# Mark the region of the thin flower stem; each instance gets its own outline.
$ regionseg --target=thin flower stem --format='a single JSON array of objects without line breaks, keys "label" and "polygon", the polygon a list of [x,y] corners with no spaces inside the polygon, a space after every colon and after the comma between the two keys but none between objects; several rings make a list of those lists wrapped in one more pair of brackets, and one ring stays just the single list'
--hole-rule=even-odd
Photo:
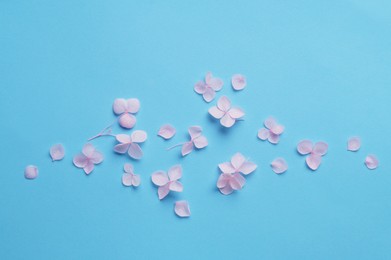
[{"label": "thin flower stem", "polygon": [[170,147],[166,149],[167,151],[179,146],[183,145],[187,142],[182,142],[184,143],[180,143]]},{"label": "thin flower stem", "polygon": [[88,141],[89,141],[93,140],[102,136],[111,136],[115,137],[116,136],[111,134],[112,130],[112,128],[111,128],[113,124],[118,120],[116,118],[116,120],[111,123],[111,124],[107,126],[101,131],[96,135],[88,139]]}]

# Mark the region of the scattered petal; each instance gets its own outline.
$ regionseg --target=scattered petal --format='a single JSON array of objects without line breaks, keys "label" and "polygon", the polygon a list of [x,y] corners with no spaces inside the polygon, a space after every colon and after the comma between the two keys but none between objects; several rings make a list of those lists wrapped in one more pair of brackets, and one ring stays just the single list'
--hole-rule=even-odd
[{"label": "scattered petal", "polygon": [[142,143],[146,141],[147,139],[147,133],[145,131],[139,130],[134,131],[131,135],[131,138],[132,142],[138,143]]},{"label": "scattered petal", "polygon": [[200,81],[196,83],[194,87],[194,91],[199,94],[204,94],[206,90],[206,86],[204,82],[202,81]]},{"label": "scattered petal", "polygon": [[158,188],[158,196],[160,200],[164,199],[169,193],[170,192],[169,185],[170,184],[167,184]]},{"label": "scattered petal", "polygon": [[231,81],[233,89],[237,90],[241,90],[245,88],[246,84],[246,79],[243,75],[239,74],[235,74],[234,76],[233,74]]},{"label": "scattered petal", "polygon": [[160,136],[165,139],[170,139],[175,135],[176,131],[176,130],[172,125],[166,124],[160,128],[158,132],[158,136]]},{"label": "scattered petal", "polygon": [[221,125],[228,128],[232,127],[235,123],[235,119],[232,118],[229,114],[230,113],[226,113],[220,120]]},{"label": "scattered petal", "polygon": [[235,173],[235,169],[230,162],[225,162],[218,165],[218,166],[222,172],[227,174],[231,174]]},{"label": "scattered petal", "polygon": [[258,131],[258,135],[257,135],[259,139],[263,140],[267,140],[269,137],[270,133],[268,129],[264,128],[263,128]]},{"label": "scattered petal", "polygon": [[194,145],[197,149],[201,149],[207,146],[208,145],[208,141],[206,137],[204,136],[199,136],[199,137],[193,140]]},{"label": "scattered petal", "polygon": [[314,145],[312,153],[313,152],[315,154],[320,155],[322,156],[326,154],[328,149],[328,144],[324,142],[318,142]]},{"label": "scattered petal", "polygon": [[38,170],[37,166],[31,165],[30,165],[25,168],[24,175],[26,179],[35,179],[38,175]]},{"label": "scattered petal", "polygon": [[317,170],[320,165],[322,157],[320,155],[314,154],[312,154],[308,156],[307,155],[306,160],[307,166],[312,170]]},{"label": "scattered petal", "polygon": [[181,165],[175,165],[171,167],[168,171],[168,176],[170,180],[171,181],[175,181],[181,178],[182,176],[182,169]]},{"label": "scattered petal", "polygon": [[127,173],[132,173],[134,172],[134,168],[133,168],[132,164],[128,163],[125,163],[124,166],[124,171]]},{"label": "scattered petal", "polygon": [[232,187],[228,184],[228,185],[225,186],[221,188],[219,188],[220,192],[225,195],[229,195],[230,194],[234,191]]},{"label": "scattered petal", "polygon": [[182,156],[184,156],[192,152],[194,144],[193,146],[193,142],[189,141],[191,142],[187,142],[183,144],[181,154],[182,152]]},{"label": "scattered petal", "polygon": [[83,169],[84,171],[87,175],[91,173],[93,171],[94,167],[94,163],[90,161],[89,161]]},{"label": "scattered petal", "polygon": [[76,167],[80,168],[84,168],[87,164],[88,162],[88,158],[83,154],[80,154],[76,155],[73,159],[73,163]]},{"label": "scattered petal", "polygon": [[267,118],[264,122],[265,127],[270,130],[271,129],[276,126],[277,122],[276,121],[273,117],[268,117],[270,118]]},{"label": "scattered petal", "polygon": [[157,171],[152,174],[152,181],[155,185],[159,186],[163,186],[167,184],[169,181],[168,175],[163,171]]},{"label": "scattered petal", "polygon": [[102,162],[104,158],[103,154],[95,149],[95,148],[92,144],[88,143],[83,147],[82,152],[83,153],[81,153],[73,157],[73,163],[76,167],[80,168],[84,168],[83,169],[86,174],[90,174],[93,170],[95,164],[98,164]]},{"label": "scattered petal", "polygon": [[270,132],[268,139],[269,142],[273,144],[277,144],[279,142],[280,136],[276,134],[275,134],[272,132]]},{"label": "scattered petal", "polygon": [[131,98],[127,100],[127,108],[126,112],[128,112],[134,114],[138,112],[140,108],[140,103],[138,99],[134,98]]},{"label": "scattered petal", "polygon": [[131,142],[132,141],[130,135],[123,134],[119,134],[115,136],[116,140],[121,143],[123,144],[127,144]]},{"label": "scattered petal", "polygon": [[220,97],[217,103],[217,107],[221,110],[225,112],[227,112],[231,107],[231,101],[225,96],[221,96],[223,97]]},{"label": "scattered petal", "polygon": [[188,131],[191,138],[192,139],[194,139],[200,136],[201,136],[202,130],[203,129],[199,126],[192,126],[190,127],[189,127]]},{"label": "scattered petal", "polygon": [[233,155],[231,159],[231,163],[233,167],[237,170],[241,169],[240,168],[246,160],[244,156],[240,153],[237,153]]},{"label": "scattered petal", "polygon": [[133,115],[128,113],[124,113],[120,116],[119,121],[119,123],[121,127],[129,129],[133,128],[136,123],[136,117]]},{"label": "scattered petal", "polygon": [[143,154],[143,153],[140,147],[137,143],[130,143],[129,146],[128,155],[132,158],[138,160],[142,158]]},{"label": "scattered petal", "polygon": [[180,217],[189,217],[191,213],[190,212],[189,203],[187,201],[183,200],[181,201],[179,201],[175,202],[175,206],[174,210],[177,216],[178,215]]},{"label": "scattered petal", "polygon": [[379,164],[379,162],[376,156],[374,155],[368,155],[365,160],[365,165],[366,165],[368,169],[373,170],[377,168]]},{"label": "scattered petal", "polygon": [[129,143],[124,143],[126,144],[118,144],[114,146],[114,151],[118,153],[122,154],[126,153],[129,149],[130,145]]},{"label": "scattered petal", "polygon": [[249,161],[245,161],[239,169],[239,172],[245,175],[247,175],[251,173],[256,170],[257,166],[255,163]]},{"label": "scattered petal", "polygon": [[353,151],[354,152],[359,150],[361,146],[361,141],[359,137],[353,137],[348,140],[347,150],[349,151]]},{"label": "scattered petal", "polygon": [[217,119],[221,119],[225,114],[226,113],[218,108],[219,107],[214,106],[212,107],[211,107],[208,111],[210,115]]},{"label": "scattered petal", "polygon": [[55,144],[57,145],[53,145],[50,149],[50,155],[52,159],[52,161],[56,161],[61,160],[64,158],[65,154],[65,150],[62,144]]},{"label": "scattered petal", "polygon": [[238,119],[244,116],[245,115],[244,111],[240,108],[236,107],[232,108],[228,111],[228,113],[233,119]]},{"label": "scattered petal", "polygon": [[283,158],[276,158],[271,164],[272,169],[276,174],[280,174],[286,172],[288,168],[288,166],[286,162]]},{"label": "scattered petal", "polygon": [[138,187],[141,183],[141,179],[139,175],[137,174],[133,174],[132,183],[132,184],[134,187]]},{"label": "scattered petal", "polygon": [[305,155],[310,153],[312,152],[313,144],[311,141],[307,140],[304,140],[300,142],[299,143],[297,147],[297,151],[302,155]]},{"label": "scattered petal", "polygon": [[213,100],[216,94],[214,90],[211,88],[207,88],[204,93],[203,96],[204,100],[209,103],[210,102]]},{"label": "scattered petal", "polygon": [[127,104],[126,100],[122,98],[118,98],[117,100],[116,98],[113,104],[113,109],[114,113],[118,115],[123,113],[125,112],[127,108]]},{"label": "scattered petal", "polygon": [[169,189],[172,191],[181,192],[183,191],[183,185],[178,181],[170,181],[169,185]]}]

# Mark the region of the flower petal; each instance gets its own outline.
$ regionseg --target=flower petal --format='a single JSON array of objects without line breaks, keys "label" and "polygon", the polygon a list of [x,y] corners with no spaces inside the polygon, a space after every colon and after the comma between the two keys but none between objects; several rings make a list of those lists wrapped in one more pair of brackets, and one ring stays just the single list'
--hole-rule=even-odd
[{"label": "flower petal", "polygon": [[201,149],[207,146],[208,145],[208,141],[206,137],[204,136],[200,136],[196,138],[193,141],[194,144],[197,149]]},{"label": "flower petal", "polygon": [[305,155],[311,153],[313,148],[313,143],[309,140],[302,140],[304,141],[300,141],[297,146],[297,150],[301,155]]},{"label": "flower petal", "polygon": [[134,173],[134,169],[132,164],[128,163],[125,163],[124,166],[124,171],[127,173]]},{"label": "flower petal", "polygon": [[88,161],[86,165],[83,169],[84,171],[87,175],[91,173],[93,171],[94,167],[94,163],[92,161]]},{"label": "flower petal", "polygon": [[218,166],[223,173],[228,174],[233,174],[235,171],[235,169],[230,162],[225,162],[218,165]]},{"label": "flower petal", "polygon": [[180,217],[189,217],[191,213],[190,212],[189,203],[187,201],[183,200],[181,201],[179,201],[175,202],[175,205],[174,210],[177,216],[178,215]]},{"label": "flower petal", "polygon": [[132,98],[127,100],[127,112],[132,113],[134,114],[138,112],[140,108],[140,101],[136,98]]},{"label": "flower petal", "polygon": [[276,174],[280,174],[286,172],[288,168],[287,162],[282,158],[277,158],[271,162],[271,165],[272,169]]},{"label": "flower petal", "polygon": [[277,135],[281,135],[284,131],[284,126],[279,124],[274,125],[270,130],[273,133]]},{"label": "flower petal", "polygon": [[223,126],[228,128],[233,126],[234,125],[236,121],[227,113],[220,119],[220,124]]},{"label": "flower petal", "polygon": [[162,186],[166,185],[169,181],[169,178],[166,172],[162,171],[157,171],[153,173],[151,177],[153,183],[158,186]]},{"label": "flower petal", "polygon": [[251,173],[256,170],[257,166],[255,163],[249,161],[245,161],[239,169],[239,170],[242,174],[247,175]]},{"label": "flower petal", "polygon": [[123,185],[128,187],[133,185],[132,184],[133,175],[129,173],[124,173],[122,176],[122,183]]},{"label": "flower petal", "polygon": [[145,131],[141,130],[138,130],[134,131],[131,135],[131,141],[137,143],[142,143],[146,141],[147,139],[147,133]]},{"label": "flower petal", "polygon": [[182,176],[182,169],[181,165],[175,165],[171,167],[168,171],[168,176],[170,181],[175,181],[181,178]]},{"label": "flower petal", "polygon": [[52,161],[56,161],[61,160],[64,158],[65,154],[65,150],[62,144],[54,144],[50,149],[50,155],[52,159]]},{"label": "flower petal", "polygon": [[130,135],[123,134],[119,134],[115,136],[116,140],[121,143],[124,144],[128,144],[132,141]]},{"label": "flower petal", "polygon": [[119,121],[119,123],[121,127],[129,129],[133,128],[136,123],[136,117],[133,115],[129,113],[124,113],[120,116]]},{"label": "flower petal", "polygon": [[118,144],[114,146],[113,150],[117,153],[123,154],[127,152],[130,146],[130,144],[128,143],[124,143],[126,144]]},{"label": "flower petal", "polygon": [[84,168],[87,164],[88,162],[88,158],[83,154],[81,153],[73,157],[73,163],[76,167],[80,168]]},{"label": "flower petal", "polygon": [[244,111],[240,108],[236,107],[229,109],[228,114],[234,119],[238,119],[244,116],[245,115]]},{"label": "flower petal", "polygon": [[88,157],[88,158],[92,156],[95,151],[95,147],[90,143],[88,143],[84,145],[82,151],[83,154]]},{"label": "flower petal", "polygon": [[244,156],[240,153],[237,153],[233,155],[231,159],[231,162],[232,166],[236,169],[234,170],[239,170],[240,168],[246,160]]},{"label": "flower petal", "polygon": [[219,176],[217,183],[217,187],[219,188],[223,188],[227,186],[230,179],[232,177],[231,174],[223,173]]},{"label": "flower petal", "polygon": [[202,81],[198,81],[194,86],[194,91],[199,94],[204,94],[206,90],[206,86],[204,82]]},{"label": "flower petal", "polygon": [[178,192],[182,192],[183,190],[183,185],[178,181],[173,181],[169,183],[169,189],[172,191]]},{"label": "flower petal", "polygon": [[264,122],[265,127],[270,130],[271,129],[277,124],[276,120],[272,117],[268,117]]},{"label": "flower petal", "polygon": [[267,140],[270,134],[270,131],[268,129],[264,128],[263,128],[259,130],[257,135],[259,139],[263,140]]},{"label": "flower petal", "polygon": [[379,164],[379,162],[376,156],[374,155],[368,155],[365,160],[365,165],[366,165],[368,169],[373,170],[377,168]]},{"label": "flower petal", "polygon": [[320,165],[321,161],[321,156],[316,154],[310,154],[310,155],[306,157],[306,162],[308,167],[312,170],[317,170]]},{"label": "flower petal", "polygon": [[132,178],[132,184],[134,187],[138,187],[141,183],[141,180],[140,175],[136,174],[131,174],[133,175]]},{"label": "flower petal", "polygon": [[182,154],[182,156],[184,156],[192,152],[193,148],[193,142],[189,141],[191,142],[185,142],[187,143],[183,144],[181,152]]},{"label": "flower petal", "polygon": [[124,113],[126,111],[127,107],[127,103],[125,99],[121,98],[117,98],[116,100],[115,98],[113,105],[113,109],[114,113],[118,115]]},{"label": "flower petal", "polygon": [[231,83],[234,90],[241,90],[245,88],[246,84],[246,80],[245,76],[244,76],[240,74],[236,74],[232,76]]},{"label": "flower petal", "polygon": [[223,85],[223,81],[221,79],[217,78],[211,78],[207,83],[209,87],[213,89],[214,91],[218,91],[222,89]]},{"label": "flower petal", "polygon": [[220,97],[217,103],[217,107],[221,110],[225,112],[227,112],[231,107],[231,101],[227,98],[229,97],[223,96],[221,97]]},{"label": "flower petal", "polygon": [[100,164],[104,159],[104,157],[102,153],[98,151],[95,151],[91,157],[90,158],[91,162],[93,162],[95,164]]},{"label": "flower petal", "polygon": [[167,184],[158,188],[158,196],[160,200],[164,199],[169,193],[170,192],[169,185],[170,184]]},{"label": "flower petal", "polygon": [[25,168],[24,175],[26,179],[35,179],[38,175],[38,170],[37,166],[33,165],[29,165]]},{"label": "flower petal", "polygon": [[207,102],[209,103],[210,102],[214,99],[216,94],[215,95],[215,91],[212,88],[208,87],[207,87],[203,95],[203,99]]},{"label": "flower petal", "polygon": [[353,151],[354,152],[359,150],[361,146],[361,141],[359,137],[353,137],[348,140],[347,150],[349,151]]},{"label": "flower petal", "polygon": [[246,182],[246,179],[239,173],[237,173],[233,175],[232,179],[235,180],[235,184],[236,182],[239,183],[240,187],[241,188],[235,189],[232,185],[232,181],[231,184],[232,188],[236,190],[238,190],[242,189]]},{"label": "flower petal", "polygon": [[221,188],[219,188],[220,192],[224,195],[228,195],[232,193],[234,191],[230,185],[226,185],[225,187]]},{"label": "flower petal", "polygon": [[130,143],[129,146],[128,155],[132,158],[138,160],[142,158],[143,154],[143,153],[139,145],[135,143]]},{"label": "flower petal", "polygon": [[326,154],[328,149],[328,144],[324,142],[317,142],[314,146],[313,151],[311,151],[315,154],[320,155],[322,156]]},{"label": "flower petal", "polygon": [[192,126],[190,127],[189,127],[188,131],[191,138],[192,139],[194,139],[200,136],[201,136],[202,132],[202,128],[199,126]]},{"label": "flower petal", "polygon": [[170,139],[175,135],[176,131],[176,130],[172,125],[166,124],[160,128],[158,132],[158,136],[160,136],[165,139]]},{"label": "flower petal", "polygon": [[226,113],[218,108],[219,107],[214,106],[212,107],[208,110],[208,111],[210,115],[217,119],[221,119],[224,115]]},{"label": "flower petal", "polygon": [[280,136],[276,134],[275,134],[272,132],[270,132],[268,139],[269,142],[273,144],[277,144],[279,142]]}]

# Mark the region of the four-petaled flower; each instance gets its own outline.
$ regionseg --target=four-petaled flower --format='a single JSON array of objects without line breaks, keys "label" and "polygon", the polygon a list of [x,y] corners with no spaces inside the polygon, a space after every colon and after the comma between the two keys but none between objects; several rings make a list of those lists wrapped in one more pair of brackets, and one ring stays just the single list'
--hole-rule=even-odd
[{"label": "four-petaled flower", "polygon": [[124,168],[124,172],[125,172],[122,177],[122,182],[124,186],[132,186],[137,187],[141,184],[140,175],[134,173],[134,169],[132,165],[128,163],[125,163]]},{"label": "four-petaled flower", "polygon": [[256,164],[245,159],[244,155],[237,153],[232,157],[230,162],[225,162],[218,165],[222,172],[217,182],[217,186],[222,194],[227,195],[231,194],[235,190],[240,190],[244,185],[246,181],[242,174],[247,175],[253,172],[257,168]]},{"label": "four-petaled flower", "polygon": [[264,124],[265,128],[260,129],[258,132],[258,138],[262,140],[267,140],[271,143],[273,144],[277,144],[279,142],[279,138],[281,134],[282,134],[284,130],[284,126],[277,123],[275,119],[272,117],[270,117],[264,121]]},{"label": "four-petaled flower", "polygon": [[170,191],[182,192],[183,188],[182,184],[178,181],[182,176],[182,167],[179,165],[174,165],[176,166],[172,166],[168,171],[168,175],[165,171],[160,171],[162,170],[157,171],[152,174],[152,182],[159,187],[158,190],[158,196],[160,200],[161,200],[168,195]]},{"label": "four-petaled flower", "polygon": [[322,156],[326,154],[328,149],[328,144],[324,142],[318,142],[313,145],[312,141],[308,140],[304,140],[298,143],[297,150],[301,155],[308,155],[306,158],[306,163],[308,167],[312,170],[317,170],[320,165],[322,158]]},{"label": "four-petaled flower", "polygon": [[136,117],[133,115],[135,114],[139,111],[140,105],[140,104],[139,100],[135,98],[131,98],[126,100],[122,98],[117,98],[119,99],[115,99],[113,106],[113,110],[116,115],[120,115],[119,120],[119,124],[123,127],[129,129],[133,128],[136,123]]},{"label": "four-petaled flower", "polygon": [[198,149],[201,149],[207,146],[208,145],[208,141],[206,137],[202,135],[202,128],[199,126],[193,126],[188,129],[188,130],[191,140],[183,144],[182,149],[182,156],[184,156],[188,154],[193,150],[194,146]]},{"label": "four-petaled flower", "polygon": [[207,102],[211,102],[214,99],[215,95],[215,91],[218,91],[222,89],[223,83],[221,79],[213,77],[212,73],[208,72],[205,77],[205,83],[204,81],[200,81],[195,84],[194,89],[196,93],[203,95],[203,99]]},{"label": "four-petaled flower", "polygon": [[142,143],[146,141],[147,137],[147,133],[144,131],[140,130],[136,130],[130,135],[123,134],[119,134],[115,136],[116,139],[120,144],[115,145],[114,150],[115,152],[123,154],[127,152],[130,157],[137,160],[142,158],[143,154],[143,153],[138,143]]},{"label": "four-petaled flower", "polygon": [[231,101],[225,96],[221,96],[217,102],[217,106],[214,106],[209,109],[209,114],[213,116],[215,118],[220,120],[221,125],[228,128],[234,125],[236,121],[245,115],[244,111],[242,109],[235,107],[231,107]]},{"label": "four-petaled flower", "polygon": [[83,146],[82,153],[81,153],[77,155],[73,158],[73,162],[75,166],[79,168],[83,168],[83,169],[86,174],[90,174],[93,170],[95,164],[99,164],[103,161],[104,157],[102,153],[96,150],[94,146],[92,144],[88,143]]}]

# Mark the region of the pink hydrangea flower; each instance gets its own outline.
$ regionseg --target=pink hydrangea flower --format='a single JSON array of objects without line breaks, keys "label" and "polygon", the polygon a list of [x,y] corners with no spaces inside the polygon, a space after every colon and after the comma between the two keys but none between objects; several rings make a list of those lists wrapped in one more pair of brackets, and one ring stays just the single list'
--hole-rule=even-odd
[{"label": "pink hydrangea flower", "polygon": [[235,107],[231,107],[231,101],[225,96],[221,96],[217,102],[217,106],[214,106],[209,109],[209,114],[215,118],[220,120],[220,124],[223,126],[228,128],[234,125],[237,120],[241,118],[245,115],[244,111],[240,108]]},{"label": "pink hydrangea flower", "polygon": [[88,143],[83,146],[82,153],[81,153],[77,155],[73,158],[73,162],[75,166],[79,168],[83,168],[83,169],[86,174],[90,174],[93,170],[95,164],[99,164],[103,161],[104,157],[102,153],[96,150],[94,146],[92,144]]},{"label": "pink hydrangea flower", "polygon": [[328,144],[324,142],[319,142],[315,143],[315,145],[309,140],[304,140],[298,143],[297,150],[301,155],[308,155],[306,158],[306,163],[308,167],[312,170],[317,170],[321,163],[322,157],[322,156],[326,154],[328,149]]},{"label": "pink hydrangea flower", "polygon": [[113,110],[115,114],[120,116],[119,119],[119,124],[123,127],[129,129],[133,128],[136,123],[136,117],[133,115],[138,112],[140,108],[140,104],[139,100],[135,98],[131,98],[126,100],[122,98],[117,98],[119,99],[115,99],[113,106]]},{"label": "pink hydrangea flower", "polygon": [[264,121],[264,124],[265,128],[260,129],[258,132],[258,138],[262,140],[267,140],[271,143],[276,145],[279,141],[280,136],[283,132],[284,130],[284,126],[277,123],[277,121],[272,117],[270,117]]},{"label": "pink hydrangea flower", "polygon": [[114,147],[114,151],[118,153],[123,154],[127,152],[130,157],[137,160],[142,158],[143,154],[143,153],[139,144],[145,142],[147,138],[147,133],[144,131],[140,130],[136,130],[130,135],[123,134],[119,134],[115,136],[116,140],[120,143]]},{"label": "pink hydrangea flower", "polygon": [[207,102],[211,102],[214,98],[215,96],[215,92],[221,90],[223,83],[221,79],[213,77],[212,73],[208,72],[205,77],[205,81],[200,81],[195,84],[194,88],[195,92],[202,95],[204,100]]},{"label": "pink hydrangea flower", "polygon": [[132,186],[137,187],[139,186],[141,182],[140,175],[134,173],[134,169],[132,165],[128,163],[125,163],[124,168],[124,173],[122,177],[122,182],[124,186]]},{"label": "pink hydrangea flower", "polygon": [[183,144],[181,154],[182,152],[182,156],[184,156],[190,153],[191,153],[194,148],[194,145],[197,149],[201,149],[204,148],[208,145],[208,141],[206,137],[202,135],[202,128],[199,126],[193,126],[188,129],[188,130],[190,137],[190,141],[187,142]]},{"label": "pink hydrangea flower", "polygon": [[168,195],[170,191],[182,192],[183,188],[182,184],[178,181],[182,176],[182,167],[179,165],[175,165],[168,170],[168,173],[165,172],[160,170],[153,173],[152,176],[152,181],[155,185],[159,187],[158,190],[158,196],[161,201],[164,198]]}]

